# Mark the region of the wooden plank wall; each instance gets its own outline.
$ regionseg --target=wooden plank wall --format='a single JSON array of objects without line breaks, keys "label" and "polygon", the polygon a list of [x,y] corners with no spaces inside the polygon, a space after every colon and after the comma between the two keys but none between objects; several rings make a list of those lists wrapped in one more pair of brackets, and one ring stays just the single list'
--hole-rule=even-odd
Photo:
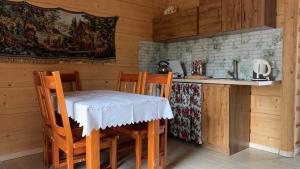
[{"label": "wooden plank wall", "polygon": [[162,4],[162,0],[137,0],[133,1],[129,0],[53,0],[28,0],[27,2],[43,7],[61,7],[73,11],[82,11],[101,16],[114,16],[116,15],[120,17],[117,27],[116,38],[117,60],[116,64],[21,64],[14,64],[0,63],[0,155],[0,159],[10,154],[17,153],[41,147],[42,130],[41,125],[41,119],[37,103],[35,92],[33,85],[32,72],[35,70],[61,70],[67,72],[78,70],[83,81],[83,89],[114,89],[117,76],[119,71],[137,71],[138,55],[138,42],[141,40],[152,40],[152,18],[160,14],[162,10],[161,8]]},{"label": "wooden plank wall", "polygon": [[250,142],[253,143],[279,149],[280,147],[280,139],[281,135],[280,128],[281,96],[280,86],[273,86],[271,87],[252,87],[251,102],[251,127]]},{"label": "wooden plank wall", "polygon": [[[295,149],[298,151],[300,151],[300,54],[298,51],[297,60],[297,73],[296,90],[296,97],[295,102],[296,106],[295,117]],[[298,33],[298,50],[299,52],[300,44],[300,14],[298,14]]]},{"label": "wooden plank wall", "polygon": [[[251,142],[257,144],[280,149],[280,140],[281,136],[280,129],[280,120],[281,104],[280,106],[281,98],[281,86],[275,86],[273,87],[252,87],[252,94],[251,99],[252,103],[251,108],[251,134],[250,136]],[[185,9],[194,7],[199,5],[199,0],[191,0],[187,1],[183,0],[172,0],[171,2],[167,2],[170,0],[164,0],[166,6],[171,3],[177,5],[181,11]],[[277,28],[283,28],[284,22],[284,0],[277,0]]]},{"label": "wooden plank wall", "polygon": [[[251,104],[251,127],[250,142],[256,144],[274,148],[280,149],[281,139],[281,132],[280,128],[281,120],[280,116],[281,112],[281,86],[265,87],[252,87]],[[277,0],[277,20],[276,22],[277,28],[283,28],[284,24],[284,0]]]},{"label": "wooden plank wall", "polygon": [[294,155],[293,151],[295,150],[295,123],[296,97],[296,93],[297,60],[299,44],[298,45],[299,39],[298,40],[299,32],[299,4],[300,0],[289,0],[284,2],[284,9],[285,13],[284,18],[284,34],[283,45],[284,43],[283,52],[283,56],[282,60],[283,70],[282,77],[283,77],[281,93],[282,100],[281,105],[282,103],[281,118],[281,149],[283,153],[289,154],[290,151]]}]

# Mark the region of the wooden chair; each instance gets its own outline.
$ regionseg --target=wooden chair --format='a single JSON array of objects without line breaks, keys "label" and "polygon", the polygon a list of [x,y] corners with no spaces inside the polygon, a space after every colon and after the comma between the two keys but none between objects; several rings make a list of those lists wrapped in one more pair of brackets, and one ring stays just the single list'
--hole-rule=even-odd
[{"label": "wooden chair", "polygon": [[82,89],[80,78],[79,72],[77,71],[72,72],[74,73],[62,73],[60,74],[61,78],[61,82],[64,84],[68,84],[70,86],[70,90],[73,91],[81,91]]},{"label": "wooden chair", "polygon": [[[42,105],[44,105],[51,125],[52,137],[53,167],[54,169],[59,168],[66,165],[68,169],[72,169],[74,168],[73,164],[85,161],[86,144],[85,138],[80,137],[82,131],[75,130],[72,131],[69,119],[67,113],[61,81],[60,77],[59,72],[54,72],[49,75],[43,72],[38,73],[41,80],[42,88]],[[105,149],[110,147],[110,165],[112,169],[116,168],[116,161],[117,137],[106,133],[102,133],[100,137],[101,137],[101,145],[100,149]],[[58,108],[61,112],[62,124],[61,127],[57,122],[53,105],[51,97],[51,92],[55,92],[57,98]],[[57,154],[59,154],[59,150],[62,150],[66,155],[66,159],[61,160]]]},{"label": "wooden chair", "polygon": [[[52,148],[52,134],[50,120],[48,116],[46,111],[45,104],[42,100],[43,92],[40,78],[37,72],[36,71],[33,73],[34,77],[34,81],[36,89],[40,110],[41,112],[44,125],[43,126],[43,168],[49,168],[49,166],[50,162],[53,157],[51,150]],[[72,72],[74,73],[67,73],[61,74],[61,79],[62,83],[66,83],[67,84],[71,87],[70,90],[73,91],[82,90],[81,86],[79,72],[77,71]],[[74,121],[71,121],[71,125],[73,130],[76,130],[76,132],[80,132],[81,130],[78,126]],[[61,122],[62,122],[60,116],[56,116],[56,119]],[[52,72],[46,71],[48,72],[44,72],[45,74],[49,74]],[[59,154],[56,155],[59,156]],[[79,128],[74,128],[77,127]]]},{"label": "wooden chair", "polygon": [[[160,90],[158,94],[160,97],[164,97],[169,99],[172,81],[172,77],[173,77],[172,73],[164,74],[150,74],[146,72],[144,72],[142,77],[141,94],[153,95],[155,93],[154,92],[153,88],[157,86],[158,86],[159,90]],[[140,169],[141,167],[142,155],[142,145],[143,139],[147,138],[147,132],[148,127],[147,123],[141,123],[137,124],[131,125],[124,127],[116,128],[115,130],[121,135],[129,137],[135,140],[135,147],[136,165],[136,169]],[[161,164],[163,169],[166,169],[167,161],[167,141],[168,121],[166,120],[161,120],[160,129],[160,146]]]},{"label": "wooden chair", "polygon": [[34,72],[34,81],[37,94],[38,101],[42,117],[43,123],[43,167],[44,169],[48,169],[51,159],[50,157],[52,153],[51,154],[52,136],[51,125],[50,118],[47,113],[46,110],[45,102],[42,101],[42,98],[44,94],[42,89],[41,82],[39,76],[37,72]]},{"label": "wooden chair", "polygon": [[119,91],[134,93],[140,93],[142,78],[142,73],[128,73],[120,72],[117,86],[116,90]]},{"label": "wooden chair", "polygon": [[[70,92],[71,91],[81,91],[82,89],[81,83],[80,76],[78,71],[73,71],[75,72],[67,73],[60,73],[61,78],[61,82],[63,86],[63,90],[66,91]],[[73,120],[74,119],[69,118],[71,124],[71,128],[79,128],[79,124]],[[56,118],[60,120],[61,123],[61,117]],[[57,114],[55,115],[59,116],[61,115]],[[51,73],[50,71],[49,73]]]},{"label": "wooden chair", "polygon": [[[139,94],[141,89],[142,77],[142,72],[136,73],[128,73],[120,72],[116,88],[117,91],[127,92],[132,93]],[[122,152],[129,150],[132,148],[134,148],[134,142],[126,137],[120,137],[118,145],[118,154],[122,154]],[[116,127],[112,130],[117,134],[119,134],[118,129],[120,127]]]}]

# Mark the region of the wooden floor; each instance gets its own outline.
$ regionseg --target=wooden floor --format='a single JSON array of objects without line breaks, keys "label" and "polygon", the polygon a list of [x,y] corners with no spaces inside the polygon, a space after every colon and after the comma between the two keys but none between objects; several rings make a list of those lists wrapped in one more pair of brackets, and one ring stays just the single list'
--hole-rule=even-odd
[{"label": "wooden floor", "polygon": [[[229,157],[200,147],[195,145],[185,143],[174,139],[169,139],[169,160],[168,169],[300,169],[300,155],[295,158],[285,158],[269,153],[253,149],[249,149],[241,152],[235,155]],[[42,154],[37,154],[21,158],[7,161],[0,163],[0,169],[42,169]],[[132,156],[124,160],[124,161],[119,168],[122,169],[135,169],[134,157]],[[85,169],[83,164],[76,167],[78,169]],[[144,164],[142,169],[147,169],[146,164]]]}]

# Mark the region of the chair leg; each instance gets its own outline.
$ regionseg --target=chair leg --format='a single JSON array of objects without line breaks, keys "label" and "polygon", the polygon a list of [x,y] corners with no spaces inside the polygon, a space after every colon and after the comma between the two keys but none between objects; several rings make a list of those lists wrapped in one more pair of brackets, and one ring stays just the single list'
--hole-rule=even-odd
[{"label": "chair leg", "polygon": [[52,161],[53,169],[58,169],[59,167],[59,148],[55,145],[56,144],[52,142]]},{"label": "chair leg", "polygon": [[73,153],[71,152],[69,152],[65,155],[67,155],[67,160],[66,158],[67,162],[67,169],[74,169],[74,168]]},{"label": "chair leg", "polygon": [[136,169],[141,169],[142,153],[142,137],[139,135],[138,135],[135,140],[135,151],[136,165]]},{"label": "chair leg", "polygon": [[43,167],[44,169],[48,169],[49,167],[49,144],[50,144],[48,139],[46,135],[44,133],[43,135]]},{"label": "chair leg", "polygon": [[116,169],[117,167],[117,138],[114,138],[112,141],[110,149],[110,163],[111,169]]},{"label": "chair leg", "polygon": [[167,132],[164,132],[161,136],[161,144],[162,152],[161,161],[162,169],[166,169],[167,167]]}]

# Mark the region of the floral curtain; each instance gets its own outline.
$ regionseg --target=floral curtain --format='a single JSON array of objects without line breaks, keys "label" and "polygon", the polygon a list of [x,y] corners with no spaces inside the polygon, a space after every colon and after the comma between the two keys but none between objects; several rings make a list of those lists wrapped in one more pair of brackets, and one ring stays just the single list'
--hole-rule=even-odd
[{"label": "floral curtain", "polygon": [[174,119],[170,123],[170,133],[174,136],[189,142],[194,142],[198,144],[202,144],[201,131],[201,101],[202,97],[201,90],[201,84],[189,83],[173,83],[172,88],[170,103],[174,114]]}]

